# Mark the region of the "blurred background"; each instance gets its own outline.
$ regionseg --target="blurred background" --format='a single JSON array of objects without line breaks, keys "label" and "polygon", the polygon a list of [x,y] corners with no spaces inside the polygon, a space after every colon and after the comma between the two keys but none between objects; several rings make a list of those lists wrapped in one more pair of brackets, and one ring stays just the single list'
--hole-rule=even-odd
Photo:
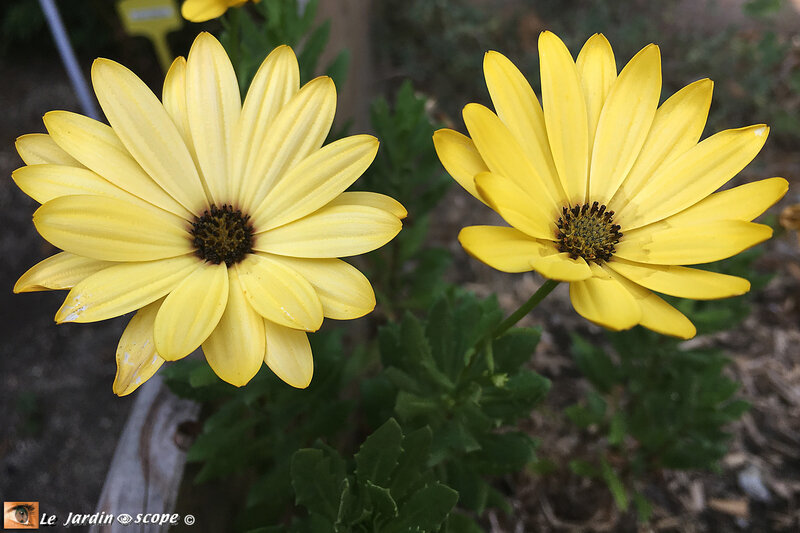
[{"label": "blurred background", "polygon": [[[726,374],[740,385],[740,395],[752,409],[730,428],[733,439],[716,472],[666,471],[645,489],[659,511],[650,527],[658,531],[800,531],[800,252],[797,233],[778,224],[779,210],[800,200],[800,2],[773,0],[380,0],[321,0],[318,18],[331,17],[330,57],[346,46],[352,55],[348,77],[341,92],[337,121],[351,120],[351,133],[370,131],[368,113],[371,97],[382,94],[391,100],[406,78],[426,101],[431,120],[464,131],[460,110],[467,102],[489,103],[481,68],[484,52],[496,49],[511,58],[538,91],[538,34],[546,28],[561,36],[575,55],[590,34],[603,32],[612,44],[619,67],[650,41],[662,46],[664,98],[692,81],[709,76],[716,83],[705,137],[718,130],[765,122],[773,129],[764,151],[732,184],[773,176],[785,176],[792,185],[785,199],[760,220],[776,228],[776,236],[750,257],[748,266],[763,280],[745,300],[739,328],[697,336],[689,346],[722,349],[732,361]],[[134,398],[113,397],[114,353],[125,319],[86,325],[54,325],[53,317],[64,294],[49,292],[14,295],[10,291],[19,275],[55,250],[36,234],[30,218],[37,205],[15,187],[9,176],[22,163],[13,148],[16,136],[45,130],[40,117],[52,109],[81,111],[37,0],[4,0],[0,5],[0,176],[0,295],[0,496],[44,502],[54,514],[94,512],[116,443]],[[555,383],[544,408],[530,415],[529,432],[540,441],[539,454],[557,463],[585,452],[585,432],[551,415],[579,399],[589,386],[569,355],[571,329],[599,337],[600,331],[577,316],[568,304],[566,287],[559,287],[549,301],[524,322],[544,326],[544,335],[530,366]],[[635,522],[619,522],[606,490],[577,477],[542,482],[534,468],[504,481],[514,503],[514,516],[492,515],[486,526],[495,531],[636,530]],[[112,58],[131,68],[160,95],[163,73],[150,40],[126,34],[112,0],[61,1],[57,2],[80,65],[86,75],[95,56]],[[490,222],[490,214],[454,186],[437,209],[431,226],[434,242],[450,250],[455,259],[447,277],[482,295],[497,293],[504,308],[511,309],[524,302],[540,282],[532,273],[516,276],[499,273],[467,257],[454,238],[462,226]],[[201,28],[218,33],[220,23],[184,24],[166,37],[172,54],[183,56]]]}]

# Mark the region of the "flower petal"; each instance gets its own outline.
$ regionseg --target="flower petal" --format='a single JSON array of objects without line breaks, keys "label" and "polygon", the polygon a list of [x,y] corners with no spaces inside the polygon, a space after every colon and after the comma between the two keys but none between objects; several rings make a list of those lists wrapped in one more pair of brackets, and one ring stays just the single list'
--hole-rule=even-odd
[{"label": "flower petal", "polygon": [[647,228],[626,234],[616,246],[616,256],[632,261],[665,265],[680,265],[705,263],[727,258],[768,239],[772,236],[772,229],[768,226],[737,220],[723,220],[655,231],[651,231]]},{"label": "flower petal", "polygon": [[56,315],[56,322],[77,322],[81,323],[98,321],[122,315],[145,306],[162,297],[171,291],[184,279],[201,265],[197,258],[188,256],[138,263],[125,263],[111,266],[87,277],[73,287]]},{"label": "flower petal", "polygon": [[703,199],[728,181],[746,166],[762,148],[767,137],[769,128],[763,124],[734,130],[726,130],[709,137],[669,163],[661,166],[648,182],[646,187],[619,213],[615,221],[627,230],[640,227],[667,217],[691,206]]},{"label": "flower petal", "polygon": [[19,155],[27,165],[46,164],[53,164],[83,167],[78,161],[58,146],[48,134],[26,134],[17,138],[15,146]]},{"label": "flower petal", "polygon": [[366,206],[354,205],[336,205],[324,207],[301,219],[254,236],[253,250],[287,256],[313,258],[327,258],[353,256],[371,251],[384,245],[396,236],[402,228],[402,224],[398,218],[384,210]]},{"label": "flower petal", "polygon": [[378,193],[362,191],[348,191],[341,194],[327,204],[327,206],[348,205],[357,205],[377,208],[387,212],[402,220],[407,217],[408,213],[404,206],[394,199],[389,196]]},{"label": "flower petal", "polygon": [[251,305],[261,316],[280,325],[313,332],[320,328],[324,318],[322,305],[313,287],[304,277],[281,261],[260,254],[258,255],[249,255],[241,262],[236,265],[245,296]]},{"label": "flower petal", "polygon": [[438,129],[433,136],[434,147],[441,162],[445,169],[465,190],[478,199],[485,203],[478,193],[474,183],[474,178],[478,173],[490,171],[471,139],[463,134],[450,129]]},{"label": "flower petal", "polygon": [[750,290],[750,282],[744,278],[680,266],[654,265],[631,262],[615,257],[606,264],[611,269],[628,279],[648,289],[673,296],[702,300],[724,298],[744,294]]},{"label": "flower petal", "polygon": [[184,220],[152,206],[145,207],[114,198],[98,196],[79,195],[55,198],[39,207],[34,214],[33,220],[38,232],[55,246],[69,252],[96,259],[112,261],[145,261],[179,256],[193,251]]},{"label": "flower petal", "polygon": [[229,189],[229,197],[236,198],[242,185],[245,176],[252,175],[258,156],[270,133],[270,127],[280,111],[299,90],[299,68],[295,54],[289,46],[282,45],[276,48],[270,53],[258,69],[247,93],[238,123],[234,131]]},{"label": "flower petal", "polygon": [[378,149],[378,140],[371,135],[355,135],[338,140],[318,150],[297,165],[278,181],[254,212],[252,222],[259,231],[264,231],[298,219],[320,208],[342,193],[346,189],[367,169],[374,159]]},{"label": "flower petal", "polygon": [[109,262],[74,255],[67,252],[60,252],[43,260],[32,267],[21,276],[14,286],[14,293],[67,289],[71,288],[87,277],[113,264]]},{"label": "flower petal", "polygon": [[648,227],[653,228],[664,223],[665,227],[678,227],[719,220],[734,220],[751,221],[760,215],[784,196],[788,190],[788,183],[785,179],[777,177],[757,181],[715,193],[689,208]]},{"label": "flower petal", "polygon": [[208,338],[201,345],[209,366],[223,380],[237,387],[245,385],[257,374],[265,358],[266,342],[263,318],[252,308],[245,297],[237,269],[229,268],[227,273],[229,281],[228,301],[220,321]]},{"label": "flower petal", "polygon": [[274,373],[282,380],[289,385],[296,388],[305,388],[310,384],[313,374],[313,358],[310,344],[305,332],[284,327],[265,320],[265,325],[267,344],[265,362]]},{"label": "flower petal", "polygon": [[217,18],[224,14],[228,7],[227,3],[223,0],[185,0],[181,7],[181,13],[182,17],[189,21],[197,23],[206,21]]},{"label": "flower petal", "polygon": [[567,252],[559,253],[554,247],[544,247],[540,252],[540,257],[532,259],[531,263],[534,269],[545,278],[561,281],[572,282],[585,280],[592,276],[592,271],[589,265],[583,258],[579,257],[572,259]]},{"label": "flower petal", "polygon": [[153,335],[153,325],[157,313],[162,303],[161,299],[139,310],[128,323],[120,339],[116,352],[117,370],[113,385],[113,392],[119,396],[125,396],[133,392],[141,385],[154,375],[164,362],[156,351]]},{"label": "flower petal", "polygon": [[154,324],[154,338],[158,353],[167,361],[177,360],[191,353],[204,342],[219,323],[228,302],[229,286],[227,268],[223,262],[216,265],[203,263],[177,285],[166,298],[157,314]]},{"label": "flower petal", "polygon": [[540,203],[545,211],[555,213],[563,201],[563,195],[557,184],[541,177],[528,159],[519,143],[499,118],[487,108],[478,104],[468,104],[463,111],[463,117],[468,130],[476,146],[491,172],[509,179],[519,188],[537,196],[542,196]]},{"label": "flower petal", "polygon": [[618,212],[646,186],[650,179],[660,166],[668,163],[697,144],[705,126],[712,98],[713,82],[708,79],[701,79],[681,89],[664,102],[657,110],[649,133],[636,161],[622,184],[608,204],[611,210]]},{"label": "flower petal", "polygon": [[579,205],[585,203],[587,190],[589,141],[588,113],[579,73],[568,49],[558,37],[549,31],[540,34],[539,44],[543,108],[548,137],[555,166],[570,204]]},{"label": "flower petal", "polygon": [[240,205],[251,208],[258,206],[273,186],[281,177],[313,152],[321,147],[331,127],[336,107],[336,90],[333,81],[327,77],[319,77],[306,84],[283,108],[271,123],[262,145],[258,147],[257,155],[252,165],[244,176],[239,193]]},{"label": "flower petal", "polygon": [[113,184],[154,205],[188,219],[193,218],[190,212],[180,204],[147,174],[132,157],[111,128],[106,125],[87,117],[66,111],[51,111],[44,115],[44,122],[53,140],[63,149],[85,166]]},{"label": "flower petal", "polygon": [[532,261],[540,257],[540,251],[544,245],[522,232],[514,228],[490,226],[470,226],[462,229],[458,236],[458,240],[467,252],[480,261],[500,271],[512,273],[526,272],[533,270]]},{"label": "flower petal", "polygon": [[659,47],[651,44],[636,54],[620,73],[609,93],[602,110],[597,127],[596,137],[592,151],[589,184],[589,198],[606,205],[633,165],[647,137],[657,109],[661,90],[661,65]]},{"label": "flower petal", "polygon": [[19,188],[29,196],[41,204],[58,197],[76,195],[92,195],[113,197],[134,204],[140,205],[146,208],[151,206],[140,199],[117,187],[93,172],[85,168],[50,164],[41,164],[22,167],[12,172],[12,178]]},{"label": "flower petal", "polygon": [[566,202],[566,200],[551,153],[542,109],[537,98],[530,85],[520,71],[504,55],[490,50],[484,57],[483,67],[487,86],[498,117],[506,126],[514,138],[519,142],[529,161],[544,184],[549,189],[551,198],[560,203]]},{"label": "flower petal", "polygon": [[164,107],[181,136],[194,161],[197,165],[197,156],[191,134],[187,107],[186,86],[186,67],[187,63],[185,57],[179,56],[174,60],[165,77],[162,90],[162,102]]},{"label": "flower petal", "polygon": [[339,320],[347,320],[361,317],[371,312],[376,304],[375,295],[369,280],[356,268],[342,260],[336,259],[308,259],[279,256],[269,256],[269,258],[290,268],[298,273],[311,284],[320,300],[324,316]]},{"label": "flower petal", "polygon": [[195,40],[188,55],[186,70],[186,102],[190,131],[201,173],[201,177],[211,197],[212,203],[220,205],[229,200],[227,188],[228,172],[228,155],[231,151],[233,132],[238,121],[241,110],[241,102],[238,83],[233,67],[222,45],[209,33],[202,31]]},{"label": "flower petal", "polygon": [[688,340],[696,335],[696,328],[688,318],[672,306],[656,295],[619,275],[606,267],[607,272],[627,290],[634,296],[641,309],[641,317],[639,324],[656,332]]},{"label": "flower petal", "polygon": [[475,180],[478,191],[485,198],[489,205],[505,219],[509,224],[533,237],[551,240],[555,239],[556,227],[551,212],[548,206],[530,196],[528,192],[509,179],[502,176],[488,172],[477,175]]},{"label": "flower petal", "polygon": [[617,76],[616,64],[612,47],[603,34],[594,34],[585,43],[576,60],[576,66],[580,75],[583,90],[586,100],[586,106],[588,114],[588,122],[589,160],[591,160],[591,150],[595,140],[595,135],[603,106],[611,88]]},{"label": "flower petal", "polygon": [[159,100],[135,74],[125,67],[113,61],[101,58],[94,61],[92,68],[92,82],[99,102],[115,133],[143,169],[166,191],[190,212],[199,213],[209,205],[191,156],[177,128]]},{"label": "flower petal", "polygon": [[570,283],[570,299],[576,311],[585,318],[597,324],[613,330],[621,330],[628,329],[639,323],[642,316],[642,312],[639,304],[630,292],[619,282],[606,273],[598,265],[590,264],[594,276],[583,281],[574,282]]}]

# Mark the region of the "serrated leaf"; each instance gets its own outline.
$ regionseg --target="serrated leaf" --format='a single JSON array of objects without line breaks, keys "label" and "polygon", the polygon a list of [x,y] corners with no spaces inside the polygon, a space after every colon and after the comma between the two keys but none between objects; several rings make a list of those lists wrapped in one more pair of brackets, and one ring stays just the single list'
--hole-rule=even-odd
[{"label": "serrated leaf", "polygon": [[339,505],[342,498],[342,486],[345,478],[344,465],[341,459],[314,448],[300,449],[292,455],[291,466],[292,485],[295,491],[296,503],[304,506],[311,512],[324,516],[332,522],[336,520],[339,514]]},{"label": "serrated leaf", "polygon": [[373,520],[375,522],[380,520],[393,519],[398,516],[398,508],[396,503],[391,494],[389,489],[375,485],[371,481],[367,481],[366,484],[367,493],[370,501]]},{"label": "serrated leaf", "polygon": [[441,411],[441,405],[435,398],[424,397],[408,392],[402,390],[397,393],[395,404],[395,412],[402,420],[407,421],[413,420],[418,417],[423,418],[430,415],[434,418],[438,419],[443,414]]},{"label": "serrated leaf", "polygon": [[402,443],[403,450],[399,458],[396,470],[390,485],[392,495],[398,500],[403,498],[414,488],[421,478],[422,472],[428,468],[428,463],[432,438],[432,432],[430,427],[426,426],[406,435]]},{"label": "serrated leaf", "polygon": [[385,533],[397,533],[409,531],[429,531],[437,529],[448,516],[458,500],[458,493],[450,487],[437,482],[420,489],[401,505],[397,520],[383,528]]},{"label": "serrated leaf", "polygon": [[541,336],[541,330],[538,328],[514,328],[493,341],[493,352],[495,360],[495,364],[498,372],[505,372],[511,374],[516,372],[526,363],[530,360],[535,351]]},{"label": "serrated leaf", "polygon": [[377,485],[386,486],[394,469],[397,465],[402,449],[401,445],[403,437],[402,431],[395,419],[391,418],[366,439],[355,456],[356,466],[356,476],[360,483],[372,482]]}]

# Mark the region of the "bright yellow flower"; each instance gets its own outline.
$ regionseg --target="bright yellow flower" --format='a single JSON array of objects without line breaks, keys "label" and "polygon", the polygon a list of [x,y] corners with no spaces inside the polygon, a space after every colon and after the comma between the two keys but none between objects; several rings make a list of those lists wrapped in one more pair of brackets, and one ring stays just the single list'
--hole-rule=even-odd
[{"label": "bright yellow flower", "polygon": [[[185,0],[181,7],[181,13],[184,18],[192,22],[202,22],[217,18],[224,14],[229,8],[241,6],[249,0]],[[255,3],[261,0],[251,0]]]},{"label": "bright yellow flower", "polygon": [[306,332],[319,329],[324,318],[353,319],[369,313],[376,305],[371,284],[356,268],[336,258],[364,253],[386,244],[400,231],[405,209],[391,198],[376,193],[344,191],[372,164],[379,142],[371,135],[356,135],[322,146],[335,116],[336,92],[331,78],[320,77],[299,88],[298,63],[291,47],[279,46],[263,62],[242,105],[235,73],[220,43],[206,32],[196,38],[187,59],[177,58],[166,76],[161,103],[137,76],[121,64],[98,58],[91,69],[94,89],[111,126],[67,111],[51,111],[43,117],[48,133],[20,136],[16,147],[27,165],[14,172],[13,179],[26,194],[43,204],[34,214],[34,224],[43,237],[63,251],[30,268],[16,284],[15,292],[71,288],[56,316],[56,322],[94,322],[138,310],[121,337],[117,353],[118,369],[113,391],[120,395],[131,393],[166,361],[181,359],[201,345],[208,363],[221,379],[238,386],[248,383],[264,362],[283,380],[296,388],[309,385],[314,367]]},{"label": "bright yellow flower", "polygon": [[446,170],[471,194],[499,213],[512,227],[475,226],[462,229],[458,238],[468,253],[496,269],[507,272],[536,271],[548,278],[570,282],[570,298],[576,311],[590,321],[618,331],[638,324],[662,333],[689,339],[697,333],[691,321],[652,292],[694,299],[724,298],[748,292],[750,285],[746,279],[680,266],[704,263],[726,258],[771,237],[770,227],[750,222],[784,195],[788,185],[783,178],[773,178],[714,193],[755,158],[770,131],[765,124],[723,131],[699,142],[710,106],[713,83],[706,78],[688,85],[658,106],[661,89],[660,53],[657,45],[646,46],[617,74],[613,50],[602,34],[589,38],[575,62],[562,40],[546,31],[539,38],[543,108],[521,72],[503,55],[489,51],[484,58],[485,78],[496,113],[479,104],[468,104],[462,113],[470,138],[445,128],[433,136],[437,152]]}]

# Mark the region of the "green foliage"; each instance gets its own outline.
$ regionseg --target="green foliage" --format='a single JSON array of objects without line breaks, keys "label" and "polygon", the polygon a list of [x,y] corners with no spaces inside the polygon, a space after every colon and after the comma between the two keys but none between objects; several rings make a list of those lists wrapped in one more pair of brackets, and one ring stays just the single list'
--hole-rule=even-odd
[{"label": "green foliage", "polygon": [[[315,26],[315,17],[319,0],[310,0],[302,12],[299,8],[298,0],[264,0],[254,5],[255,15],[245,8],[230,9],[222,19],[224,30],[219,38],[226,49],[236,70],[243,95],[249,86],[258,68],[268,53],[278,46],[287,45],[294,47],[298,56],[301,83],[307,82],[317,74],[319,61],[328,41],[330,30],[330,20]],[[322,70],[340,87],[344,84],[349,64],[349,51],[343,50]]]},{"label": "green foliage", "polygon": [[355,469],[348,469],[347,463],[336,451],[319,443],[313,448],[298,450],[292,457],[291,468],[292,482],[297,498],[297,503],[307,509],[309,516],[297,521],[292,530],[314,532],[318,531],[396,533],[411,531],[438,531],[458,499],[458,493],[436,480],[428,464],[432,432],[426,426],[404,435],[400,426],[392,417],[366,439],[355,456]]},{"label": "green foliage", "polygon": [[535,372],[522,368],[535,349],[539,339],[539,330],[516,329],[493,341],[488,340],[503,316],[495,299],[481,300],[469,294],[450,294],[443,296],[434,304],[427,319],[423,321],[407,312],[400,323],[386,324],[378,334],[384,372],[364,384],[363,391],[370,420],[380,420],[388,416],[387,399],[394,399],[393,413],[408,428],[430,427],[432,431],[431,461],[441,474],[440,479],[460,492],[462,507],[481,513],[487,505],[505,507],[504,498],[484,480],[484,476],[518,471],[533,459],[535,443],[527,434],[505,427],[527,416],[546,394],[550,383]]},{"label": "green foliage", "polygon": [[[723,430],[726,425],[738,419],[748,408],[747,402],[734,397],[739,386],[723,374],[729,361],[721,351],[709,349],[687,348],[677,341],[641,328],[609,335],[612,350],[605,349],[577,335],[572,336],[573,356],[577,366],[593,387],[580,402],[565,409],[566,416],[580,428],[596,430],[606,440],[597,457],[573,461],[570,467],[576,474],[601,479],[609,487],[619,508],[627,509],[631,497],[641,520],[649,515],[650,507],[643,495],[633,490],[634,481],[658,469],[713,469],[726,452],[729,435]],[[701,334],[730,329],[746,317],[750,310],[750,295],[718,301],[670,300],[693,320]],[[753,270],[753,265],[762,252],[754,248],[724,262],[706,265],[707,269],[750,279],[754,290],[764,286],[770,278]]]},{"label": "green foliage", "polygon": [[[259,514],[257,524],[279,522],[291,502],[292,494],[289,471],[291,457],[297,449],[309,445],[319,438],[332,438],[346,426],[346,420],[354,407],[353,400],[343,399],[343,392],[353,376],[347,374],[348,366],[340,359],[343,351],[341,333],[335,330],[319,332],[310,337],[315,359],[315,377],[310,386],[303,390],[294,389],[283,383],[267,369],[263,369],[246,387],[239,389],[222,382],[215,376],[205,361],[183,361],[162,370],[167,382],[175,392],[214,407],[213,411],[206,419],[203,430],[187,454],[187,461],[202,464],[194,482],[198,483],[239,476],[245,473],[254,474],[245,503],[248,509]],[[252,512],[242,513],[242,520],[253,519]]]},{"label": "green foliage", "polygon": [[426,246],[425,242],[430,224],[429,212],[437,205],[453,182],[443,171],[433,148],[432,136],[435,129],[425,109],[426,100],[416,95],[410,82],[406,81],[400,88],[392,106],[383,98],[377,98],[371,106],[371,121],[376,135],[381,141],[381,147],[375,161],[356,184],[357,188],[388,195],[402,203],[409,214],[404,223],[404,229],[390,244],[368,256],[370,263],[369,273],[383,309],[391,317],[405,309],[427,309],[446,286],[441,276],[450,264],[449,254],[445,249]]}]

